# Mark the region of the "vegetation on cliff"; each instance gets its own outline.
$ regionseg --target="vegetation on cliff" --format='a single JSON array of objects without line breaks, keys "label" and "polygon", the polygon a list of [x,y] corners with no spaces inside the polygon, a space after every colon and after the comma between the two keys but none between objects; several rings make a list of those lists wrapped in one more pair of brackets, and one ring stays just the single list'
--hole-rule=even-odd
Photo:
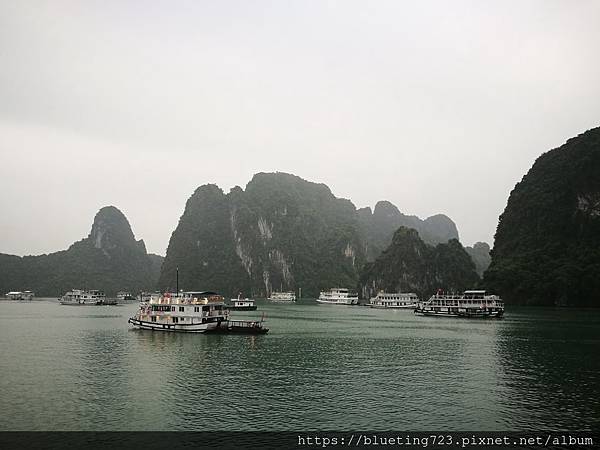
[{"label": "vegetation on cliff", "polygon": [[511,192],[506,208],[500,218],[496,233],[491,265],[484,276],[485,286],[496,291],[509,303],[540,305],[563,305],[598,306],[600,301],[600,128],[595,128],[540,156],[529,171]]},{"label": "vegetation on cliff", "polygon": [[[179,266],[180,287],[186,289],[213,289],[233,296],[240,292],[249,295],[264,296],[277,289],[296,290],[302,287],[303,295],[317,296],[320,290],[336,286],[356,286],[360,271],[367,259],[367,253],[374,254],[391,239],[398,216],[405,217],[392,205],[386,202],[377,205],[372,216],[370,209],[358,211],[349,200],[336,198],[326,185],[309,182],[293,175],[282,173],[258,173],[247,185],[245,190],[235,186],[227,195],[214,185],[200,186],[188,201],[177,228],[171,238],[159,283],[160,289],[174,288],[175,272]],[[416,225],[442,241],[445,235],[457,235],[454,222],[434,219],[423,221],[417,218],[411,218]],[[396,210],[389,220],[379,220],[384,208]]]},{"label": "vegetation on cliff", "polygon": [[143,240],[136,241],[128,221],[121,211],[111,205],[102,209],[96,214],[89,237],[73,244],[66,250],[45,255],[20,257],[12,255],[0,254],[0,289],[2,293],[12,290],[32,290],[39,296],[58,296],[73,288],[103,289],[107,295],[113,295],[120,290],[136,291],[153,289],[158,278],[162,257],[155,255],[148,255]]},{"label": "vegetation on cliff", "polygon": [[415,216],[406,215],[400,212],[397,207],[387,201],[381,201],[376,204],[372,213],[370,208],[362,208],[357,211],[359,222],[367,244],[366,253],[368,261],[373,260],[386,248],[391,244],[394,233],[401,226],[417,230],[422,240],[429,244],[434,245],[447,242],[451,239],[459,239],[458,231],[453,221],[443,214],[435,215],[423,220]]},{"label": "vegetation on cliff", "polygon": [[419,236],[416,230],[404,227],[400,227],[394,234],[391,245],[374,261],[366,264],[361,273],[359,285],[363,298],[373,297],[380,289],[389,292],[415,292],[424,300],[439,289],[449,292],[461,292],[467,289],[475,287],[479,281],[479,277],[475,271],[475,264],[457,239],[452,239],[446,243],[433,246],[426,244]]}]

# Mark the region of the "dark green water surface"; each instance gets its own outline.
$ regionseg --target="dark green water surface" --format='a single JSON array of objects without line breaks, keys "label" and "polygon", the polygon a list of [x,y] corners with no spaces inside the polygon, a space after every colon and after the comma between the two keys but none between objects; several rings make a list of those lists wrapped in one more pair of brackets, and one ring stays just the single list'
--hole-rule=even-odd
[{"label": "dark green water surface", "polygon": [[508,308],[505,319],[492,321],[415,317],[412,312],[317,304],[309,299],[290,305],[258,301],[259,311],[233,314],[237,317],[259,317],[264,310],[270,332],[262,336],[176,334],[131,330],[127,321],[138,305],[91,307],[61,306],[54,300],[27,302],[0,301],[0,430],[480,430],[600,430],[600,310]]}]

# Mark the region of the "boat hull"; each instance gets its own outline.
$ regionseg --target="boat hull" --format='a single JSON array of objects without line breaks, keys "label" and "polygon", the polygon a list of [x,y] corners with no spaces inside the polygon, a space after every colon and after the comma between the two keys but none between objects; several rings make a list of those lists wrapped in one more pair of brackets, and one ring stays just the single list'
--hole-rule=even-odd
[{"label": "boat hull", "polygon": [[257,310],[257,306],[255,305],[251,306],[229,306],[228,309],[232,311],[252,311]]},{"label": "boat hull", "polygon": [[380,309],[409,309],[414,310],[417,306],[418,305],[413,305],[395,306],[391,306],[373,305],[369,304],[369,305],[371,308]]},{"label": "boat hull", "polygon": [[134,328],[146,330],[169,332],[196,333],[203,333],[222,330],[227,332],[228,325],[228,321],[202,323],[196,324],[168,324],[144,321],[137,319],[134,317],[127,320]]},{"label": "boat hull", "polygon": [[66,301],[59,300],[60,305],[75,306],[118,306],[118,303],[115,301],[109,301],[87,302],[82,302],[82,303]]},{"label": "boat hull", "polygon": [[503,310],[476,310],[454,311],[432,310],[428,309],[416,308],[414,311],[415,314],[424,316],[441,317],[471,318],[491,319],[496,318],[498,319],[503,317]]},{"label": "boat hull", "polygon": [[100,306],[103,304],[100,302],[83,302],[83,303],[64,301],[60,301],[61,306],[62,305],[73,306]]},{"label": "boat hull", "polygon": [[327,304],[340,305],[353,305],[357,304],[357,299],[356,301],[348,300],[328,300],[320,298],[316,300],[319,303]]}]

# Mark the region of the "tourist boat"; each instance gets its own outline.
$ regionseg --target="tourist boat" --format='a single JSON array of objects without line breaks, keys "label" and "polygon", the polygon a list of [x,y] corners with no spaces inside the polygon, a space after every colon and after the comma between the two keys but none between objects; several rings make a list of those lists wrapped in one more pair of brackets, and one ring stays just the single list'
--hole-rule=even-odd
[{"label": "tourist boat", "polygon": [[150,302],[151,298],[155,298],[157,299],[162,296],[162,294],[158,292],[140,292],[137,296],[137,301],[140,302]]},{"label": "tourist boat", "polygon": [[268,300],[278,302],[295,302],[296,300],[296,296],[294,292],[290,291],[286,292],[276,291],[272,291],[270,297],[269,295]]},{"label": "tourist boat", "polygon": [[125,291],[121,291],[117,293],[117,300],[120,301],[134,301],[136,300],[134,296],[130,293]]},{"label": "tourist boat", "polygon": [[414,293],[387,293],[381,290],[377,295],[377,296],[370,299],[369,306],[373,308],[392,309],[414,309],[417,307],[419,300],[418,296]]},{"label": "tourist boat", "polygon": [[257,309],[254,299],[245,298],[241,298],[241,293],[237,299],[231,299],[230,305],[228,306],[230,310],[248,311]]},{"label": "tourist boat", "polygon": [[345,288],[333,288],[328,291],[321,291],[319,297],[316,302],[331,304],[348,305],[354,305],[358,303],[358,294],[352,292]]},{"label": "tourist boat", "polygon": [[485,318],[501,318],[504,313],[504,303],[501,298],[495,295],[489,295],[483,290],[469,290],[460,295],[452,294],[442,294],[439,292],[426,301],[420,302],[414,312],[419,315],[452,317]]},{"label": "tourist boat", "polygon": [[28,301],[32,300],[35,294],[31,291],[11,291],[6,294],[6,297],[11,300]]},{"label": "tourist boat", "polygon": [[106,300],[104,292],[97,290],[87,290],[73,289],[61,297],[59,301],[62,305],[93,306],[111,304],[111,302]]},{"label": "tourist boat", "polygon": [[139,311],[127,321],[137,329],[176,332],[201,333],[208,332],[236,332],[256,334],[267,333],[268,329],[263,326],[264,318],[260,321],[229,320],[229,310],[225,304],[224,297],[214,292],[206,291],[189,291],[191,292],[166,293],[161,296],[153,296],[147,301],[140,302]]}]

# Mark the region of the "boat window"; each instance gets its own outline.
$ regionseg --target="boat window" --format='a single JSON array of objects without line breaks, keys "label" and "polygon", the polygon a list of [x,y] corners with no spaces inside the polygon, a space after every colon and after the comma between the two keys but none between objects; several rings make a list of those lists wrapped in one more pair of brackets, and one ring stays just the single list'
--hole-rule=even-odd
[{"label": "boat window", "polygon": [[181,306],[180,305],[179,310],[180,312],[184,312],[184,310],[185,308]]},{"label": "boat window", "polygon": [[194,312],[199,312],[199,307],[194,307]]},{"label": "boat window", "polygon": [[171,307],[171,311],[175,312],[173,311],[175,311],[175,307],[173,307],[175,306]]},{"label": "boat window", "polygon": [[157,320],[156,316],[151,316],[151,320],[152,322],[156,322]]}]

